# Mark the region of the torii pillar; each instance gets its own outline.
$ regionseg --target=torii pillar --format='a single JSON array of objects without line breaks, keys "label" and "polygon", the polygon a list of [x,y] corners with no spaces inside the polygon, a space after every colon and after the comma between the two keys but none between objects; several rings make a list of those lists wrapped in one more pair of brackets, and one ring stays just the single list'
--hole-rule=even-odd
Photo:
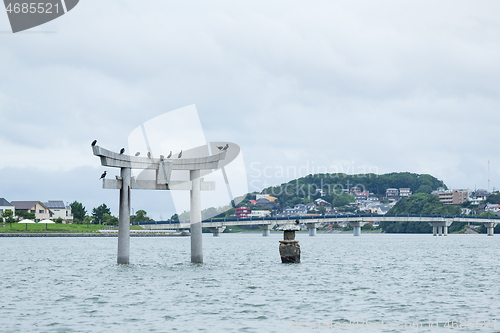
[{"label": "torii pillar", "polygon": [[[117,264],[129,264],[130,244],[130,189],[160,190],[190,190],[191,263],[203,263],[201,211],[201,190],[215,190],[215,182],[205,182],[200,178],[201,170],[214,170],[219,168],[219,162],[225,159],[226,155],[225,150],[213,155],[195,158],[170,159],[130,156],[116,153],[95,145],[93,148],[93,154],[100,157],[102,166],[119,167],[121,176],[114,179],[103,179],[103,189],[120,189],[118,245]],[[151,169],[156,170],[156,180],[137,180],[131,176],[131,168],[138,169]],[[171,170],[185,170],[190,172],[190,181],[170,181]]]},{"label": "torii pillar", "polygon": [[191,263],[203,263],[202,236],[201,211],[201,203],[200,180],[200,170],[190,170],[190,179],[192,183],[192,188],[190,191],[190,214],[191,236]]},{"label": "torii pillar", "polygon": [[130,243],[130,199],[131,177],[131,168],[123,167],[122,166],[120,174],[122,179],[122,186],[120,189],[119,216],[118,241],[118,247],[117,262],[118,264],[129,263]]}]

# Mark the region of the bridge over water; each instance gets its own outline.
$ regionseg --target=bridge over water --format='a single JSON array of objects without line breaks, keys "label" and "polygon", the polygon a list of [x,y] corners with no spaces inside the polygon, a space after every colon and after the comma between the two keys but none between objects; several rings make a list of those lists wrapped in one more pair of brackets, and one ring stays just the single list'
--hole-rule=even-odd
[{"label": "bridge over water", "polygon": [[[451,216],[397,214],[399,215],[388,214],[384,215],[370,214],[362,214],[360,215],[341,215],[307,216],[274,217],[252,218],[241,218],[207,219],[202,221],[202,226],[207,228],[212,232],[214,236],[217,236],[229,226],[237,226],[258,225],[261,230],[263,236],[268,236],[272,228],[277,224],[283,224],[289,221],[299,220],[299,222],[306,225],[309,231],[310,236],[316,235],[316,229],[321,225],[342,222],[348,222],[353,228],[353,232],[354,236],[359,236],[363,225],[370,222],[418,222],[429,223],[433,228],[433,236],[448,235],[448,228],[453,222],[482,223],[487,229],[487,236],[493,236],[494,232],[494,228],[500,221],[500,217]],[[137,222],[134,224],[143,226],[148,229],[190,229],[190,221],[169,221]]]}]

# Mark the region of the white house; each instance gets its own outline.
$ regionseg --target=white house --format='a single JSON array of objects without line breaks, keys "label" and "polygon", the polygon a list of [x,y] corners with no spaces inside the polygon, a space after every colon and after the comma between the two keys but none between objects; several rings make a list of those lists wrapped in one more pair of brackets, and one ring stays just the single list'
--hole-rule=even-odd
[{"label": "white house", "polygon": [[319,198],[315,200],[316,205],[319,206],[330,206],[330,203],[323,199]]},{"label": "white house", "polygon": [[4,198],[0,198],[0,214],[1,214],[7,210],[11,210],[14,214],[15,216],[15,206],[14,206],[9,202],[5,199]]},{"label": "white house", "polygon": [[399,193],[400,197],[410,197],[412,194],[412,190],[411,192],[410,188],[399,188]]},{"label": "white house", "polygon": [[53,217],[52,215],[52,219],[61,218],[69,222],[73,222],[73,217],[70,206],[66,206],[62,200],[50,200],[47,202],[42,203],[53,212]]},{"label": "white house", "polygon": [[38,201],[12,201],[11,204],[14,205],[17,212],[21,211],[25,211],[29,213],[35,213],[35,222],[45,219],[49,219],[53,217],[53,212],[45,206],[42,202]]},{"label": "white house", "polygon": [[264,217],[272,215],[270,214],[272,213],[268,210],[252,210],[250,214],[247,216],[252,217]]}]

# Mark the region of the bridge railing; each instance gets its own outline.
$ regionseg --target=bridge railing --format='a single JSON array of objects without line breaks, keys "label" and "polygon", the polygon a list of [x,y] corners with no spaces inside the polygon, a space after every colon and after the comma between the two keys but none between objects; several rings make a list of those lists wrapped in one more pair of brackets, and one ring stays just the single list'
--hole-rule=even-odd
[{"label": "bridge railing", "polygon": [[[320,216],[312,216],[308,215],[300,216],[272,217],[254,217],[242,218],[238,217],[226,218],[212,218],[203,220],[202,223],[217,222],[229,222],[240,221],[244,222],[273,221],[301,220],[324,219],[337,218],[335,219],[350,218],[367,218],[372,217],[377,218],[381,217],[388,218],[392,217],[396,218],[405,217],[412,218],[410,217],[431,218],[444,218],[449,219],[458,218],[477,219],[486,220],[484,219],[500,220],[500,216],[495,217],[485,216],[443,215],[412,214],[387,214],[383,215],[377,214],[328,214]],[[136,222],[132,224],[139,225],[170,224],[174,225],[182,223],[189,223],[189,220],[179,221],[165,220],[167,221],[158,221]]]}]

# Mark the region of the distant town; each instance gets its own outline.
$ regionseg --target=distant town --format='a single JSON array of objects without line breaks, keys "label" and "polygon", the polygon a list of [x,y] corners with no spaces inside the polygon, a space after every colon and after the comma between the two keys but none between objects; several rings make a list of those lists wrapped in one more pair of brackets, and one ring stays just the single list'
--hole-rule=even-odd
[{"label": "distant town", "polygon": [[[267,194],[254,194],[254,199],[250,199],[247,203],[236,207],[233,216],[239,218],[274,216],[281,217],[294,217],[339,214],[372,214],[385,215],[402,199],[411,197],[413,194],[410,188],[387,188],[384,196],[378,196],[367,191],[363,191],[356,186],[344,191],[345,197],[352,199],[347,203],[336,207],[330,202],[323,199],[325,193],[320,192],[321,197],[305,204],[300,203],[293,206],[288,206],[282,209],[278,202],[278,198]],[[488,198],[498,192],[492,193],[482,189],[473,191],[465,189],[457,189],[449,190],[441,187],[431,193],[437,197],[442,204],[447,205],[453,205],[460,208],[461,215],[474,215],[488,212],[500,216],[500,204],[486,202]]]},{"label": "distant town", "polygon": [[[387,188],[381,196],[357,186],[344,189],[339,193],[329,196],[319,188],[313,197],[293,197],[285,204],[281,202],[279,197],[263,193],[248,193],[239,204],[225,209],[221,212],[214,214],[215,208],[204,210],[202,218],[213,217],[217,218],[230,217],[242,218],[271,216],[282,217],[296,217],[339,214],[374,214],[385,215],[395,207],[401,200],[410,198],[414,195],[411,188]],[[105,204],[93,209],[91,216],[87,216],[86,208],[80,203],[75,201],[71,204],[66,203],[62,200],[36,201],[9,201],[4,198],[0,198],[0,219],[3,226],[7,222],[16,222],[22,219],[31,219],[36,222],[44,220],[51,220],[58,223],[74,223],[117,224],[117,218],[111,215],[110,211]],[[486,213],[500,216],[500,195],[497,191],[493,193],[483,189],[476,190],[456,189],[449,190],[444,187],[440,187],[425,195],[431,195],[437,197],[442,205],[457,207],[454,211],[462,215],[477,215]],[[153,221],[144,210],[140,210],[132,217],[131,221]],[[186,212],[179,217],[176,213],[170,218],[173,220],[183,219]],[[492,196],[499,196],[498,200],[487,200]],[[207,217],[208,210],[213,212]]]}]

